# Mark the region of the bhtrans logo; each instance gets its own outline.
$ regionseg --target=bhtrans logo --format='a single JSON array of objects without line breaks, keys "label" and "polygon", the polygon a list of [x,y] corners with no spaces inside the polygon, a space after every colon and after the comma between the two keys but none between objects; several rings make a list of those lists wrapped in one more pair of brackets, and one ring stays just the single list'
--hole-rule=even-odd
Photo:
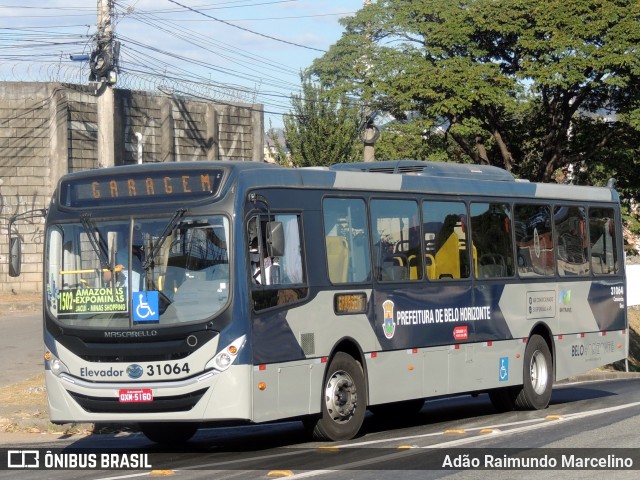
[{"label": "bhtrans logo", "polygon": [[559,311],[563,313],[572,313],[571,302],[571,290],[562,290],[559,294],[559,300],[558,302],[560,305]]}]

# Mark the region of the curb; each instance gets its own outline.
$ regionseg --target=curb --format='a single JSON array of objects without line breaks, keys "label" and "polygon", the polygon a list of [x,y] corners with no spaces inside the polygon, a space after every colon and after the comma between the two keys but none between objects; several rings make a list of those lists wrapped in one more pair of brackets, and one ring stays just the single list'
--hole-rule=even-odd
[{"label": "curb", "polygon": [[40,302],[17,302],[13,303],[7,304],[0,303],[0,312],[10,313],[21,312],[32,312],[41,311],[41,306]]},{"label": "curb", "polygon": [[20,299],[12,300],[6,300],[2,299],[4,300],[0,300],[0,316],[4,316],[16,313],[31,312],[42,312],[42,300],[18,300]]},{"label": "curb", "polygon": [[588,373],[571,377],[558,381],[553,385],[562,385],[574,383],[587,382],[611,380],[623,379],[628,380],[636,378],[640,378],[640,372],[605,371],[599,372]]}]

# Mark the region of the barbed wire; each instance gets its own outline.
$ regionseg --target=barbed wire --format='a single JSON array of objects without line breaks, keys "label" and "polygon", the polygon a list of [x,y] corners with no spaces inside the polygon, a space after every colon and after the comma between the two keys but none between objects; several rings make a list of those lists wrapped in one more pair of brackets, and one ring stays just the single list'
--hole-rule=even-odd
[{"label": "barbed wire", "polygon": [[89,67],[87,61],[81,64],[65,62],[60,62],[56,63],[50,62],[0,61],[0,81],[9,82],[43,82],[76,83],[81,84],[87,81],[89,74]]},{"label": "barbed wire", "polygon": [[[255,103],[258,95],[258,90],[246,89],[237,87],[229,88],[214,83],[190,81],[184,79],[148,74],[144,72],[123,71],[118,75],[117,88],[163,94],[174,92],[200,99],[206,98],[212,101],[247,103]],[[0,61],[0,82],[29,82],[44,83],[49,82],[88,85],[90,70],[88,62],[62,62],[54,63],[26,62],[21,60],[12,62],[8,61]]]},{"label": "barbed wire", "polygon": [[182,95],[191,96],[195,98],[205,98],[215,101],[249,103],[255,103],[256,92],[251,90],[243,90],[235,88],[229,88],[204,82],[198,82],[164,76],[157,76],[136,72],[126,71],[128,72],[122,72],[118,80],[118,88],[122,88],[139,91],[146,91],[164,94],[178,92]]}]

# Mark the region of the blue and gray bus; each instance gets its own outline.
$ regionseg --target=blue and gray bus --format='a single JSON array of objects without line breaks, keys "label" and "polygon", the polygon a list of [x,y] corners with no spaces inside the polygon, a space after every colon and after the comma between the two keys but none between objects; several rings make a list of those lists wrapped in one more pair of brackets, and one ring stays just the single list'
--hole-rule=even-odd
[{"label": "blue and gray bus", "polygon": [[51,422],[135,423],[154,442],[186,441],[201,427],[232,421],[253,423],[300,418],[317,439],[345,440],[359,433],[367,408],[377,414],[418,411],[429,397],[486,392],[498,410],[543,409],[548,406],[554,382],[627,357],[629,339],[619,198],[614,188],[529,183],[495,167],[412,161],[341,164],[329,168],[295,169],[259,163],[223,161],[132,165],[68,174],[60,180],[46,216],[43,307],[46,381]]}]

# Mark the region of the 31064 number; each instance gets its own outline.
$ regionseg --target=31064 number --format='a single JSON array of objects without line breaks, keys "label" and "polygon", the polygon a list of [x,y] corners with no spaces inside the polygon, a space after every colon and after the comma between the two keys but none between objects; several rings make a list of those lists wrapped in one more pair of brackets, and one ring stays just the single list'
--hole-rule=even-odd
[{"label": "31064 number", "polygon": [[190,374],[190,368],[188,363],[178,364],[180,363],[171,364],[167,363],[165,364],[155,364],[147,366],[147,375],[150,376],[173,375],[171,374],[177,375],[183,373]]}]

